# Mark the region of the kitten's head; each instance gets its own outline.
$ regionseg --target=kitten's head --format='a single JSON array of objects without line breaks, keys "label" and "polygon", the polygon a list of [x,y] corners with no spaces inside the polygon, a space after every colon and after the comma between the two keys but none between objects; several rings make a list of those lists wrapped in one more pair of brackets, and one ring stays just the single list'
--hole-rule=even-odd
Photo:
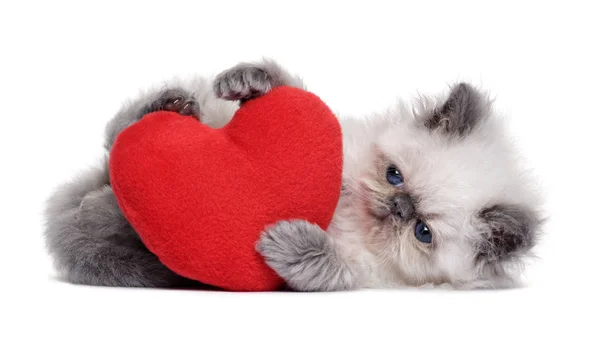
[{"label": "kitten's head", "polygon": [[518,159],[498,117],[493,111],[491,101],[483,94],[468,84],[460,83],[452,88],[449,94],[437,99],[421,99],[416,106],[389,113],[384,130],[380,131],[373,147],[370,159],[360,171],[356,189],[359,193],[361,221],[367,233],[367,245],[389,269],[393,270],[409,284],[448,283],[458,287],[502,287],[512,285],[520,272],[522,259],[530,253],[536,242],[540,225],[540,204],[531,180],[519,166]]}]

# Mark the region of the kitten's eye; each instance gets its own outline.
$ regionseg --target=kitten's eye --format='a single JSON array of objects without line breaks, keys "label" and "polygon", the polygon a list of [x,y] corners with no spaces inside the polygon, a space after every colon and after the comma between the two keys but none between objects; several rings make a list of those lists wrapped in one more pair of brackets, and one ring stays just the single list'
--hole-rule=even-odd
[{"label": "kitten's eye", "polygon": [[432,241],[432,234],[426,224],[419,220],[416,225],[415,228],[415,236],[418,241],[425,243],[431,243]]},{"label": "kitten's eye", "polygon": [[386,172],[386,178],[389,183],[395,186],[399,186],[403,184],[404,182],[403,178],[399,170],[394,166],[389,166]]}]

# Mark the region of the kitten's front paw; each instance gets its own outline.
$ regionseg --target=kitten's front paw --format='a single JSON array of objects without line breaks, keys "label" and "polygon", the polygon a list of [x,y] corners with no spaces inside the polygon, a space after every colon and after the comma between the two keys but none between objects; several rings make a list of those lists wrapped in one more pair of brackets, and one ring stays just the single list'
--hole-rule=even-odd
[{"label": "kitten's front paw", "polygon": [[258,97],[263,95],[270,91],[275,85],[273,76],[265,69],[259,65],[247,64],[241,64],[223,72],[216,77],[213,84],[213,89],[217,97],[232,101],[237,100],[243,101]]},{"label": "kitten's front paw", "polygon": [[266,230],[258,241],[256,250],[265,258],[265,262],[293,288],[302,291],[328,291],[350,289],[353,285],[352,275],[350,270],[335,252],[326,233],[318,226],[302,220],[281,221]]},{"label": "kitten's front paw", "polygon": [[147,112],[153,112],[163,110],[165,111],[176,112],[183,115],[195,117],[196,119],[200,119],[200,108],[198,103],[189,92],[182,89],[173,88],[161,92],[157,99],[150,105],[150,110]]}]

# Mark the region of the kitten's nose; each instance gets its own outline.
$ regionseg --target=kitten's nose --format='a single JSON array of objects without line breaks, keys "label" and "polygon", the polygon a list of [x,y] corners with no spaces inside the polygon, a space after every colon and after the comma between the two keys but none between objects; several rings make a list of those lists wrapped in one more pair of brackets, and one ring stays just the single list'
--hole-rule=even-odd
[{"label": "kitten's nose", "polygon": [[409,195],[405,194],[399,194],[392,199],[391,207],[392,213],[406,220],[410,219],[414,214],[414,206],[412,200]]}]

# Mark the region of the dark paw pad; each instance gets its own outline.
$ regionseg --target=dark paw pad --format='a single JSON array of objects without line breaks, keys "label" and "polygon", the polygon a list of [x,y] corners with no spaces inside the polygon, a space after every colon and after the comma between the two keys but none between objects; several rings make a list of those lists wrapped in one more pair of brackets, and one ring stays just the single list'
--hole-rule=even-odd
[{"label": "dark paw pad", "polygon": [[194,100],[190,94],[183,90],[175,89],[167,90],[161,93],[158,99],[153,103],[152,103],[150,112],[163,110],[165,111],[176,112],[182,115],[191,116],[200,119],[200,108],[198,102]]},{"label": "dark paw pad", "polygon": [[215,93],[218,98],[222,98],[228,100],[239,100],[243,102],[250,99],[264,95],[272,89],[275,85],[273,78],[265,69],[254,65],[243,64],[237,66],[218,75],[213,84],[213,88]]}]

